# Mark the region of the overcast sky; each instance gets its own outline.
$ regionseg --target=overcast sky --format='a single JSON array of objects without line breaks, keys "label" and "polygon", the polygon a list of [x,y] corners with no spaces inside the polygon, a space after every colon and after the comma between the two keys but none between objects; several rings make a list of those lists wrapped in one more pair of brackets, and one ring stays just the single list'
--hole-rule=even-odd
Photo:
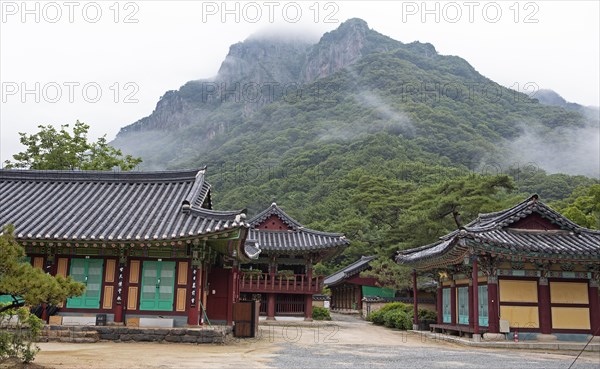
[{"label": "overcast sky", "polygon": [[215,76],[231,45],[257,32],[289,33],[317,39],[322,33],[333,29],[346,19],[357,17],[364,19],[371,28],[402,42],[431,42],[441,54],[462,56],[484,75],[508,87],[516,88],[532,82],[540,88],[555,90],[569,101],[587,105],[599,105],[600,36],[599,1],[455,1],[428,1],[425,10],[422,1],[347,1],[325,2],[305,1],[227,2],[227,13],[222,2],[182,1],[58,1],[54,2],[28,1],[25,10],[22,1],[0,1],[0,79],[2,83],[2,97],[0,109],[0,158],[2,162],[21,150],[18,132],[35,133],[37,125],[72,123],[78,119],[91,125],[93,138],[105,134],[111,140],[120,128],[150,114],[164,92],[178,88],[187,81]]}]

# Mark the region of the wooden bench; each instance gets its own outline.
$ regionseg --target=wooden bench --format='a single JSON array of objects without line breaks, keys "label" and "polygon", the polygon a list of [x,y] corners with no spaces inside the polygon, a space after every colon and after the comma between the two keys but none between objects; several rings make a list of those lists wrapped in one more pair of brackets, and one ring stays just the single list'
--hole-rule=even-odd
[{"label": "wooden bench", "polygon": [[[469,326],[465,325],[440,324],[439,324],[431,324],[430,327],[431,332],[438,333],[442,333],[446,334],[448,333],[453,334],[457,334],[458,336],[462,336],[468,334],[471,338],[473,334],[473,328]],[[479,327],[479,333],[482,334],[487,332],[487,327]]]}]

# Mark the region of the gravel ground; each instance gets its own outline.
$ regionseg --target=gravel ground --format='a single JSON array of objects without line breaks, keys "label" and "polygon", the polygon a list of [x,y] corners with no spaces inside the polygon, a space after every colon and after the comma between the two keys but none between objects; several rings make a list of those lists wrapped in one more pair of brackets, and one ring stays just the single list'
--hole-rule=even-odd
[{"label": "gravel ground", "polygon": [[[439,340],[432,340],[412,334],[375,326],[354,316],[348,315],[334,314],[333,318],[336,328],[326,327],[320,329],[319,340],[307,333],[295,343],[290,340],[279,343],[280,348],[276,352],[270,365],[277,368],[301,368],[314,369],[357,368],[476,368],[510,369],[521,368],[567,369],[575,361],[576,353],[470,348]],[[600,353],[585,353],[573,364],[572,369],[600,369]]]},{"label": "gravel ground", "polygon": [[[539,353],[498,351],[494,352],[463,349],[445,349],[426,347],[418,349],[408,347],[359,345],[325,345],[303,346],[291,344],[285,344],[281,351],[277,352],[271,365],[277,368],[333,369],[338,368],[466,368],[484,368],[505,369],[526,368],[563,369],[569,368],[575,358],[571,356]],[[588,356],[578,360],[571,368],[576,369],[600,369],[600,357],[596,361]]]},{"label": "gravel ground", "polygon": [[[35,361],[40,367],[61,369],[82,368],[98,369],[207,368],[253,369],[258,368],[326,369],[349,368],[429,368],[550,369],[568,369],[575,359],[576,353],[470,348],[440,340],[432,340],[415,334],[379,327],[349,315],[334,315],[334,322],[309,324],[304,322],[280,321],[277,326],[262,325],[260,337],[253,339],[234,340],[224,345],[210,345],[151,343],[124,343],[104,342],[92,344],[46,343],[40,345],[42,349]],[[600,369],[600,353],[585,352],[571,368],[573,369]]]}]

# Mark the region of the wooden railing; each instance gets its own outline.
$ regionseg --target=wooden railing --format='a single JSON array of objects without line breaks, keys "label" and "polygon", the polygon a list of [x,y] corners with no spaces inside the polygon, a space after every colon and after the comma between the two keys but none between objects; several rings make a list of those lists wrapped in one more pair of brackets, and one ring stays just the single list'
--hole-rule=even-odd
[{"label": "wooden railing", "polygon": [[287,275],[281,275],[265,273],[244,273],[242,272],[240,276],[240,292],[253,292],[257,293],[264,292],[295,293],[311,293],[316,294],[321,292],[323,277],[315,276],[309,279],[307,275],[303,274]]}]

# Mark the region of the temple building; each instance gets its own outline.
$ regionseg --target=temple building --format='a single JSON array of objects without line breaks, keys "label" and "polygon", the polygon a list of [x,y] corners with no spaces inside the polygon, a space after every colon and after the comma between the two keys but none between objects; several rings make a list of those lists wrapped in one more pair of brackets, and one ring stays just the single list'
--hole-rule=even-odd
[{"label": "temple building", "polygon": [[261,251],[258,259],[242,265],[239,288],[243,299],[261,299],[261,315],[266,315],[268,319],[273,319],[277,316],[303,316],[307,320],[312,320],[312,295],[321,293],[324,278],[313,273],[313,265],[341,253],[350,242],[342,234],[325,232],[308,229],[285,213],[277,204],[273,203],[270,207],[259,213],[248,222],[250,228],[246,242],[246,250],[257,248]]},{"label": "temple building", "polygon": [[478,340],[481,333],[488,333],[483,338],[492,338],[500,332],[526,332],[538,339],[560,339],[575,335],[600,335],[600,303],[598,289],[600,274],[600,232],[580,227],[539,200],[536,194],[512,208],[494,213],[482,214],[469,224],[442,237],[437,243],[399,252],[397,262],[414,267],[413,281],[418,273],[433,274],[438,281],[437,296],[438,324],[431,326],[437,331],[469,334]]},{"label": "temple building", "polygon": [[0,170],[0,226],[14,224],[17,241],[24,246],[30,263],[54,275],[70,276],[87,286],[82,296],[70,298],[62,304],[58,314],[71,317],[107,314],[107,321],[123,322],[126,317],[161,317],[171,319],[174,326],[197,325],[206,317],[213,322],[232,323],[232,306],[239,296],[239,263],[247,263],[261,251],[255,247],[245,246],[248,228],[243,211],[212,211],[210,186],[205,180],[205,170],[154,172],[115,172]]},{"label": "temple building", "polygon": [[379,288],[377,279],[372,277],[361,277],[360,273],[370,269],[370,263],[376,256],[362,256],[360,259],[324,279],[324,283],[331,291],[331,309],[334,311],[358,311],[362,310],[362,301],[365,296],[373,296],[395,298],[395,290]]}]

